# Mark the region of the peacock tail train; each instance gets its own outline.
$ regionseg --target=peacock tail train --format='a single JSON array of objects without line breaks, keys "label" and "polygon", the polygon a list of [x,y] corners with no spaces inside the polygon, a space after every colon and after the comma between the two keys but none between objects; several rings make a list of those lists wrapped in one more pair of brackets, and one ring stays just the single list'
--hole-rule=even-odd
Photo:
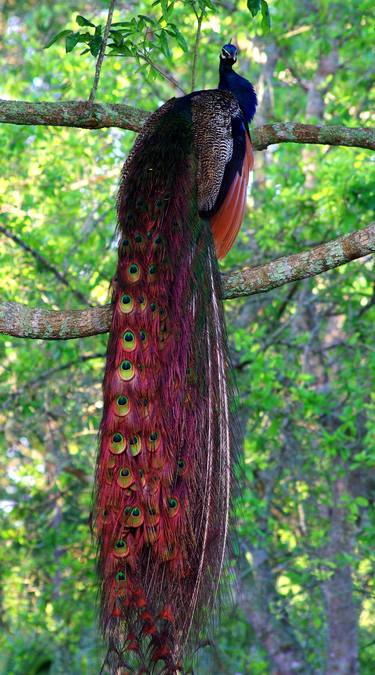
[{"label": "peacock tail train", "polygon": [[[226,200],[219,195],[227,163],[234,154],[232,126],[243,115],[233,94],[212,90],[170,100],[148,119],[125,165],[118,199],[118,226],[120,237],[117,271],[113,281],[113,312],[104,382],[104,404],[96,479],[95,528],[98,541],[98,561],[101,584],[101,626],[109,647],[105,667],[112,673],[177,673],[183,670],[183,657],[212,612],[225,559],[227,543],[231,479],[232,449],[227,377],[228,363],[220,278],[209,216],[219,212]],[[216,242],[218,253],[232,241],[238,218],[217,225]],[[237,211],[243,208],[245,175],[236,187]],[[246,141],[242,146],[242,160],[248,171],[251,149]]]}]

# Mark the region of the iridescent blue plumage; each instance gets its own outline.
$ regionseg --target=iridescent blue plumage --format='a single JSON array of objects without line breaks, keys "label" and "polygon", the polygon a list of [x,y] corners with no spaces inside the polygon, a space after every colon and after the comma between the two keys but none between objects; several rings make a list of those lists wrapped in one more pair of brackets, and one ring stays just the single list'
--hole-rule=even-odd
[{"label": "iridescent blue plumage", "polygon": [[249,81],[236,73],[233,69],[233,64],[236,63],[238,50],[233,44],[226,44],[222,49],[220,60],[220,78],[218,88],[222,90],[229,90],[234,94],[238,101],[245,118],[247,125],[251,122],[255,113],[257,105],[257,97],[252,85]]}]

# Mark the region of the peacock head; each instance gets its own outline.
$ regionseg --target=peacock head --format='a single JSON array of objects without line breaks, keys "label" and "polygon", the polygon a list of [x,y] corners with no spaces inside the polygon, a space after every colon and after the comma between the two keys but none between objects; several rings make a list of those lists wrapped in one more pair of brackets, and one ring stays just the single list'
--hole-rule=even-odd
[{"label": "peacock head", "polygon": [[237,47],[231,44],[227,44],[222,47],[220,58],[227,63],[231,65],[232,65],[237,61],[238,51]]}]

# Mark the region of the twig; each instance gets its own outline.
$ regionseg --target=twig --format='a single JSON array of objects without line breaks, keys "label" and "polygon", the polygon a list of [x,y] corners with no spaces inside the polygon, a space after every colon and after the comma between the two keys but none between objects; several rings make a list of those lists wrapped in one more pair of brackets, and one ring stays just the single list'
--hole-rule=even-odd
[{"label": "twig", "polygon": [[159,66],[150,59],[144,52],[138,51],[137,55],[145,61],[164,77],[168,81],[169,81],[173,88],[178,89],[184,96],[185,92],[184,90],[180,85],[176,79],[167,71]]},{"label": "twig", "polygon": [[81,302],[85,304],[89,304],[85,295],[73,287],[67,278],[52,264],[37,251],[30,246],[15,234],[6,228],[0,225],[0,232],[13,241],[24,250],[32,255],[36,261],[42,265],[47,270],[53,274],[57,280],[71,290],[74,296]]},{"label": "twig", "polygon": [[4,404],[3,409],[7,408],[14,403],[14,400],[24,395],[25,391],[39,386],[44,381],[49,379],[57,373],[71,368],[90,360],[99,359],[104,359],[106,355],[104,351],[103,353],[98,352],[98,353],[87,354],[81,356],[77,359],[72,360],[64,364],[48,369],[35,378],[26,383],[25,386],[12,392],[7,392],[7,399]]},{"label": "twig", "polygon": [[196,81],[196,76],[197,62],[199,46],[201,35],[201,29],[204,16],[205,12],[204,6],[199,16],[196,13],[197,19],[197,28],[195,40],[193,57],[192,70],[192,75],[191,88],[194,92]]},{"label": "twig", "polygon": [[[223,275],[224,287],[223,299],[229,299],[262,293],[299,279],[311,277],[344,264],[350,261],[367,255],[375,251],[375,222],[359,231],[343,236],[307,251],[278,259],[253,269],[245,268],[239,271]],[[88,336],[108,332],[113,309],[111,305],[101,306],[79,311],[55,311],[35,309],[13,302],[0,303],[0,333],[17,337],[62,340]]]},{"label": "twig", "polygon": [[95,98],[99,82],[101,70],[105,54],[106,47],[109,33],[112,21],[113,13],[116,1],[117,0],[111,0],[111,2],[108,13],[107,20],[104,32],[101,46],[96,64],[95,75],[93,84],[88,101],[91,105],[93,103]]}]

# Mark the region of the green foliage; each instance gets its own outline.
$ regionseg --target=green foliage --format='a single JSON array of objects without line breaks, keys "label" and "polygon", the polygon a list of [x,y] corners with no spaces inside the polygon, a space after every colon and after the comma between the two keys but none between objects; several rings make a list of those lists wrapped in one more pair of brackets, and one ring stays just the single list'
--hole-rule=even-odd
[{"label": "green foliage", "polygon": [[[373,261],[367,257],[320,276],[264,294],[226,303],[231,350],[239,388],[238,401],[242,464],[236,472],[240,488],[235,507],[238,515],[235,566],[250,602],[245,613],[234,589],[235,603],[224,603],[213,641],[198,652],[197,673],[267,675],[275,669],[249,618],[253,609],[270,607],[273,636],[285,624],[300,644],[311,672],[325,672],[328,619],[324,593],[328,584],[348,568],[352,574],[353,616],[357,616],[361,674],[372,675],[374,668],[374,516],[373,512],[375,425],[373,328],[374,324]],[[9,675],[40,673],[83,675],[99,672],[102,650],[96,627],[95,552],[88,529],[100,410],[106,336],[58,342],[27,341],[4,336],[0,341],[0,492],[0,672]],[[233,36],[240,47],[239,72],[252,80],[263,104],[257,120],[311,122],[306,113],[308,93],[302,84],[314,82],[321,60],[337,45],[340,68],[317,82],[324,100],[324,123],[362,126],[369,123],[371,106],[371,33],[369,0],[348,4],[320,1],[316,12],[311,5],[279,0],[272,2],[272,33],[262,35],[262,2],[253,22],[245,0],[233,6],[182,2],[152,4],[143,0],[124,12],[116,11],[97,96],[103,103],[125,103],[151,111],[176,92],[160,71],[172,76],[188,92],[198,15],[205,10],[197,68],[197,88],[216,87],[219,48]],[[91,305],[106,303],[116,258],[115,200],[122,163],[134,140],[134,134],[116,129],[96,130],[0,125],[1,170],[0,183],[1,223],[56,267]],[[228,270],[300,251],[368,224],[374,210],[374,170],[368,150],[282,145],[258,154],[246,219],[238,242],[224,263]],[[91,46],[97,28],[105,25],[108,2],[6,2],[3,17],[0,98],[55,101],[88,98],[94,70]],[[0,292],[3,299],[43,308],[83,308],[83,302],[42,264],[3,234],[0,239]],[[152,66],[117,50],[121,40],[133,50],[152,49]],[[66,38],[78,34],[87,38],[75,45],[64,59]],[[340,550],[333,550],[334,534],[339,538]],[[181,43],[170,25],[178,27]]]}]

